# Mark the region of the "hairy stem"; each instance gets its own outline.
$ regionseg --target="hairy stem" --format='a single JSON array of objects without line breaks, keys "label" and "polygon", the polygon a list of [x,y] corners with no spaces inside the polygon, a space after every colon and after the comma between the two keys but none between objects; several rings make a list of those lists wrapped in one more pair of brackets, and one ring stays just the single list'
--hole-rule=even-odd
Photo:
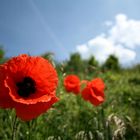
[{"label": "hairy stem", "polygon": [[16,124],[17,120],[17,116],[15,116],[12,129],[12,140],[15,140],[16,136],[17,125]]}]

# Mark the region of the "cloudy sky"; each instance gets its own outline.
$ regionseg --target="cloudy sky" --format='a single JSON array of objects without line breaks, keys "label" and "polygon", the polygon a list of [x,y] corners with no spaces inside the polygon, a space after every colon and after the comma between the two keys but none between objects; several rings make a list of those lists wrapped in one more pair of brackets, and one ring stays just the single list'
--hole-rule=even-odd
[{"label": "cloudy sky", "polygon": [[33,55],[38,55],[42,54],[46,52],[53,52],[55,55],[55,59],[60,60],[58,61],[68,59],[70,54],[74,52],[79,52],[83,58],[87,59],[93,54],[99,62],[103,63],[110,54],[115,54],[119,59],[122,65],[129,65],[137,63],[140,63],[140,6],[140,0],[9,0],[0,0],[0,44],[3,45],[6,52],[6,56],[12,56],[17,55],[23,53],[27,53]]}]

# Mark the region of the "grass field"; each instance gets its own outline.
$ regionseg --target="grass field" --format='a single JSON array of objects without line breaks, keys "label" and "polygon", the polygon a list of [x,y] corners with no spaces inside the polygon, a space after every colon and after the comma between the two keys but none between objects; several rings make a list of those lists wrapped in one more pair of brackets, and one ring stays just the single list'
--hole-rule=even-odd
[{"label": "grass field", "polygon": [[[140,140],[140,78],[140,71],[137,67],[137,69],[130,69],[122,70],[119,72],[107,71],[103,73],[96,71],[92,73],[88,74],[84,73],[79,73],[80,79],[86,79],[90,80],[96,77],[101,77],[104,81],[106,85],[105,93],[106,97],[105,101],[101,106],[95,107],[91,104],[83,100],[80,95],[77,96],[71,93],[66,92],[63,86],[63,74],[59,71],[59,85],[57,90],[57,94],[60,99],[60,101],[55,104],[52,109],[33,120],[29,122],[24,122],[18,119],[16,123],[16,139],[19,140],[81,140]],[[14,110],[4,110],[0,109],[0,140],[10,140],[11,138],[15,114]]]}]

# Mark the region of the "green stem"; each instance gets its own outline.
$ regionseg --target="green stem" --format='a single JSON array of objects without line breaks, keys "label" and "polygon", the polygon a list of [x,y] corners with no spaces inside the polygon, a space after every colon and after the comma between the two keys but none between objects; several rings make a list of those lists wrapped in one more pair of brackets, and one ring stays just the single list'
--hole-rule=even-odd
[{"label": "green stem", "polygon": [[12,129],[12,140],[15,140],[16,135],[17,125],[16,127],[17,116],[15,116]]}]

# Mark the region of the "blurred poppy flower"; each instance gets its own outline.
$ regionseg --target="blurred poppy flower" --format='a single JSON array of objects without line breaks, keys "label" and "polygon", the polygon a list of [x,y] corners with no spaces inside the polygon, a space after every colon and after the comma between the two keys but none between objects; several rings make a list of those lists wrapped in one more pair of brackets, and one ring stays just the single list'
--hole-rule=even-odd
[{"label": "blurred poppy flower", "polygon": [[55,70],[51,64],[45,59],[41,57],[33,57],[26,55],[19,55],[21,56],[14,57],[4,64],[0,66],[0,107],[5,108],[15,108],[17,116],[26,121],[34,118],[38,116],[49,109],[54,103],[58,101],[58,99],[55,94],[56,86],[57,88],[58,79],[57,74]]},{"label": "blurred poppy flower", "polygon": [[103,81],[101,80],[103,79],[97,78],[93,80],[88,82],[87,83],[86,87],[83,89],[81,93],[83,98],[85,98],[83,99],[90,102],[94,105],[97,106],[103,102],[104,100],[105,95],[104,97],[104,91],[105,85]]},{"label": "blurred poppy flower", "polygon": [[74,92],[72,93],[78,94],[80,91],[80,80],[78,76],[74,75],[67,75],[64,80],[64,86],[67,92]]}]

